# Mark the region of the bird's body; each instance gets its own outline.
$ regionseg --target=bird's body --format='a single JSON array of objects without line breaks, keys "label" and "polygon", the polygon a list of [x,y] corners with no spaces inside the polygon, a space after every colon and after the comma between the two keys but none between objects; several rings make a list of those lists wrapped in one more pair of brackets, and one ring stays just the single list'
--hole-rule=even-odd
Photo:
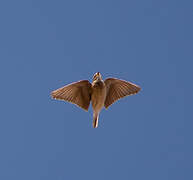
[{"label": "bird's body", "polygon": [[112,104],[119,99],[129,95],[136,94],[140,89],[140,87],[136,85],[126,81],[113,78],[109,78],[104,81],[103,81],[100,73],[98,71],[93,77],[92,85],[88,80],[84,80],[73,83],[58,89],[52,92],[51,94],[53,98],[58,99],[64,100],[75,104],[87,111],[89,107],[90,102],[92,103],[93,113],[93,126],[94,128],[98,127],[98,119],[100,112],[101,111],[103,107],[107,108]]},{"label": "bird's body", "polygon": [[91,101],[92,103],[93,113],[94,111],[93,116],[93,126],[95,129],[98,125],[98,120],[99,114],[101,110],[104,106],[105,101],[106,97],[106,89],[105,84],[103,80],[95,80],[97,81],[93,81],[92,86]]}]

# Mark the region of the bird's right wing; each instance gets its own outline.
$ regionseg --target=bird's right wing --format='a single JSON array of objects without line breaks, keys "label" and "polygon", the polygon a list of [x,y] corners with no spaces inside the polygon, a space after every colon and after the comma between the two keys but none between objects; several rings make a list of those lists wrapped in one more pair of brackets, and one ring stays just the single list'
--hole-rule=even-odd
[{"label": "bird's right wing", "polygon": [[91,97],[91,83],[87,80],[83,80],[65,86],[56,90],[51,92],[51,96],[55,99],[57,99],[67,101],[71,103],[75,104],[87,111],[88,111],[89,106]]},{"label": "bird's right wing", "polygon": [[127,81],[122,80],[114,78],[109,78],[104,81],[107,89],[107,94],[104,106],[107,108],[111,105],[116,101],[126,96],[135,94],[139,92],[141,88],[138,86],[134,84]]}]

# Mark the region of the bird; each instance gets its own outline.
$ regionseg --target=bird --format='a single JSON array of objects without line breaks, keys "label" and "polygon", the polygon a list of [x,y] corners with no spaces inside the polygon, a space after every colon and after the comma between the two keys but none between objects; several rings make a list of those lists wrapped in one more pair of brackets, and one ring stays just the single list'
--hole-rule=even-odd
[{"label": "bird", "polygon": [[92,79],[92,83],[91,83],[87,80],[81,80],[77,82],[72,83],[60,88],[55,90],[51,92],[51,96],[53,99],[62,100],[72,103],[78,106],[87,112],[91,101],[92,104],[93,112],[93,127],[96,128],[98,127],[98,123],[99,115],[103,107],[108,108],[115,102],[120,99],[124,97],[138,93],[141,89],[138,85],[132,83],[127,81],[115,78],[108,78],[103,81],[102,76],[100,72],[96,72],[98,73],[95,73]]}]

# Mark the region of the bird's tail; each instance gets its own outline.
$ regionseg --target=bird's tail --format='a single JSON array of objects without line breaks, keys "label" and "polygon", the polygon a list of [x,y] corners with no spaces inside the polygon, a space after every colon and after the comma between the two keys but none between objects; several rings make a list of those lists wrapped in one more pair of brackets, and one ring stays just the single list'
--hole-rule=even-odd
[{"label": "bird's tail", "polygon": [[93,116],[93,128],[97,128],[98,127],[98,123],[99,113],[94,113]]}]

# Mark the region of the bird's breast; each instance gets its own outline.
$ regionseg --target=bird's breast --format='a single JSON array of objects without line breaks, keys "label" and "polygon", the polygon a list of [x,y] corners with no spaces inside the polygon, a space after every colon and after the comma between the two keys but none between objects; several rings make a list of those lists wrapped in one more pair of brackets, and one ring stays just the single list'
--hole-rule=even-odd
[{"label": "bird's breast", "polygon": [[98,81],[100,82],[93,83],[92,88],[92,92],[91,99],[93,110],[97,110],[95,111],[102,109],[103,105],[104,107],[104,103],[106,96],[106,88],[104,82]]}]

